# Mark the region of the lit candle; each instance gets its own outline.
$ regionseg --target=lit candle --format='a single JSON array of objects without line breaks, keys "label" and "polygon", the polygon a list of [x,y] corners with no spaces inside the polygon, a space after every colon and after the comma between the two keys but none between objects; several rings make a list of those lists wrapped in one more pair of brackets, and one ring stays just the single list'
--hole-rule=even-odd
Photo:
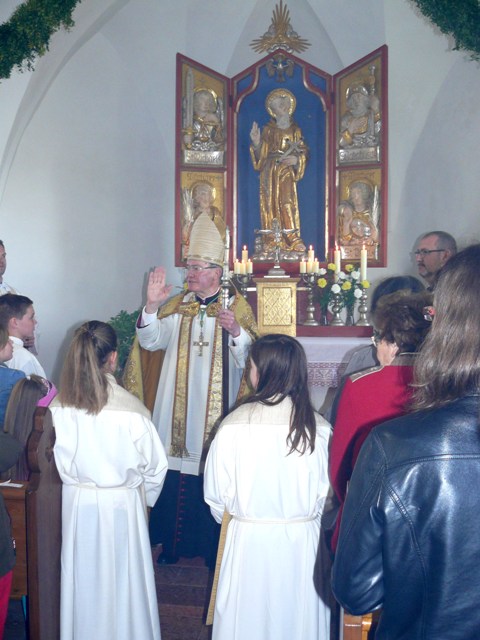
[{"label": "lit candle", "polygon": [[314,261],[312,260],[308,260],[307,265],[307,273],[313,273],[314,269]]},{"label": "lit candle", "polygon": [[246,263],[246,273],[249,274],[253,274],[253,264],[251,260],[249,258]]},{"label": "lit candle", "polygon": [[365,247],[365,245],[363,245],[361,250],[360,253],[360,280],[363,281],[367,279],[367,255],[368,257],[367,251]]},{"label": "lit candle", "polygon": [[248,252],[247,245],[245,245],[243,246],[242,255],[242,262],[246,262],[245,263],[248,261]]},{"label": "lit candle", "polygon": [[246,263],[243,259],[241,263],[239,263],[239,274],[244,275],[246,274]]},{"label": "lit candle", "polygon": [[299,269],[299,273],[301,274],[305,274],[306,272],[306,263],[304,258],[302,258],[302,259],[300,262]]},{"label": "lit candle", "polygon": [[310,261],[314,261],[315,259],[315,257],[313,247],[312,245],[309,245],[308,256],[308,260]]},{"label": "lit candle", "polygon": [[337,244],[334,251],[334,254],[335,274],[338,274],[341,270],[341,254]]},{"label": "lit candle", "polygon": [[238,259],[235,259],[234,266],[234,274],[238,274],[240,273],[239,266],[240,264]]}]

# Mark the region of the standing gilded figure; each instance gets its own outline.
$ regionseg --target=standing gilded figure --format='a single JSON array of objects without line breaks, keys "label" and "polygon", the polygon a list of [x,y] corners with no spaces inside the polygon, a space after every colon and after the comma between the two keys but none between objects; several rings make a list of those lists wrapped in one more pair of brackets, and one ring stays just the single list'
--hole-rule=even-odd
[{"label": "standing gilded figure", "polygon": [[[262,230],[274,230],[273,220],[277,219],[282,230],[281,248],[283,252],[303,254],[306,247],[301,237],[300,224],[300,214],[297,193],[297,182],[303,178],[307,162],[307,147],[303,139],[301,129],[292,119],[296,106],[295,96],[287,89],[275,89],[268,94],[264,105],[272,118],[261,131],[257,123],[253,123],[250,134],[251,143],[250,152],[254,169],[260,172],[260,220]],[[265,234],[263,244],[265,250],[273,249],[275,244],[273,235]]]}]

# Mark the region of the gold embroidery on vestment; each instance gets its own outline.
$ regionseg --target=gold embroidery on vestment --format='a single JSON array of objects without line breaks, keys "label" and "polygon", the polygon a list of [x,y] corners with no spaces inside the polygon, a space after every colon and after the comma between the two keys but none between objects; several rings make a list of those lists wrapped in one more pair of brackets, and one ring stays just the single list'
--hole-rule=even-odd
[{"label": "gold embroidery on vestment", "polygon": [[188,456],[188,452],[186,446],[186,419],[188,408],[188,378],[191,334],[193,317],[184,314],[181,319],[181,323],[178,344],[176,371],[176,380],[174,402],[172,420],[172,435],[171,440],[170,455],[176,457],[181,457]]}]

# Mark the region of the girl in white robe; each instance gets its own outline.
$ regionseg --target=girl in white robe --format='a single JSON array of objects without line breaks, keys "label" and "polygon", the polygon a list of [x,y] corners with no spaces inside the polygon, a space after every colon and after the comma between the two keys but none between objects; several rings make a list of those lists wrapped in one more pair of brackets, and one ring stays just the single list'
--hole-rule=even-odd
[{"label": "girl in white robe", "polygon": [[282,335],[267,335],[253,343],[250,354],[253,394],[224,420],[210,448],[205,467],[205,498],[216,520],[220,522],[225,511],[231,515],[220,571],[213,623],[213,640],[329,640],[330,611],[315,592],[313,577],[320,532],[320,517],[329,488],[327,454],[331,426],[314,412],[308,396],[306,357],[301,346],[295,339]]},{"label": "girl in white robe", "polygon": [[109,325],[95,320],[84,324],[76,332],[64,364],[59,395],[50,406],[56,431],[55,460],[63,484],[62,499],[61,602],[61,640],[160,640],[159,616],[147,522],[147,506],[153,506],[159,496],[167,468],[166,455],[148,411],[139,400],[117,385],[112,374],[116,366],[116,334]]}]

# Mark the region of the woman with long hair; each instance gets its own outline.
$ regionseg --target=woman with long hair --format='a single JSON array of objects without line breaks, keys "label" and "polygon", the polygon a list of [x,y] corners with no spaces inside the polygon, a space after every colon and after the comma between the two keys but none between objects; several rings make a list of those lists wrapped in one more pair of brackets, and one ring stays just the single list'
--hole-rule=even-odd
[{"label": "woman with long hair", "polygon": [[213,624],[213,640],[326,640],[329,636],[330,608],[319,599],[314,587],[313,576],[320,532],[320,518],[328,491],[327,454],[331,426],[312,409],[308,391],[306,356],[300,344],[293,338],[283,335],[266,335],[254,342],[250,352],[252,395],[242,402],[222,423],[209,451],[205,469],[205,498],[216,520],[220,522],[225,512],[231,515],[220,572]]},{"label": "woman with long hair", "polygon": [[118,385],[113,375],[117,359],[117,337],[111,326],[100,321],[90,321],[82,325],[76,332],[66,357],[61,377],[59,394],[50,406],[56,431],[55,460],[63,484],[62,514],[61,640],[88,639],[136,640],[158,640],[160,636],[157,600],[147,522],[147,506],[153,506],[160,493],[167,467],[165,453],[148,411],[141,402]]},{"label": "woman with long hair", "polygon": [[480,556],[478,488],[480,481],[480,243],[467,248],[451,258],[443,268],[434,292],[433,307],[425,308],[425,317],[433,318],[432,327],[419,354],[415,368],[414,412],[375,427],[363,445],[349,484],[333,571],[333,590],[340,603],[353,614],[362,614],[378,608],[382,609],[376,639],[430,638],[473,639],[478,637],[480,618],[477,595],[480,591]]}]

